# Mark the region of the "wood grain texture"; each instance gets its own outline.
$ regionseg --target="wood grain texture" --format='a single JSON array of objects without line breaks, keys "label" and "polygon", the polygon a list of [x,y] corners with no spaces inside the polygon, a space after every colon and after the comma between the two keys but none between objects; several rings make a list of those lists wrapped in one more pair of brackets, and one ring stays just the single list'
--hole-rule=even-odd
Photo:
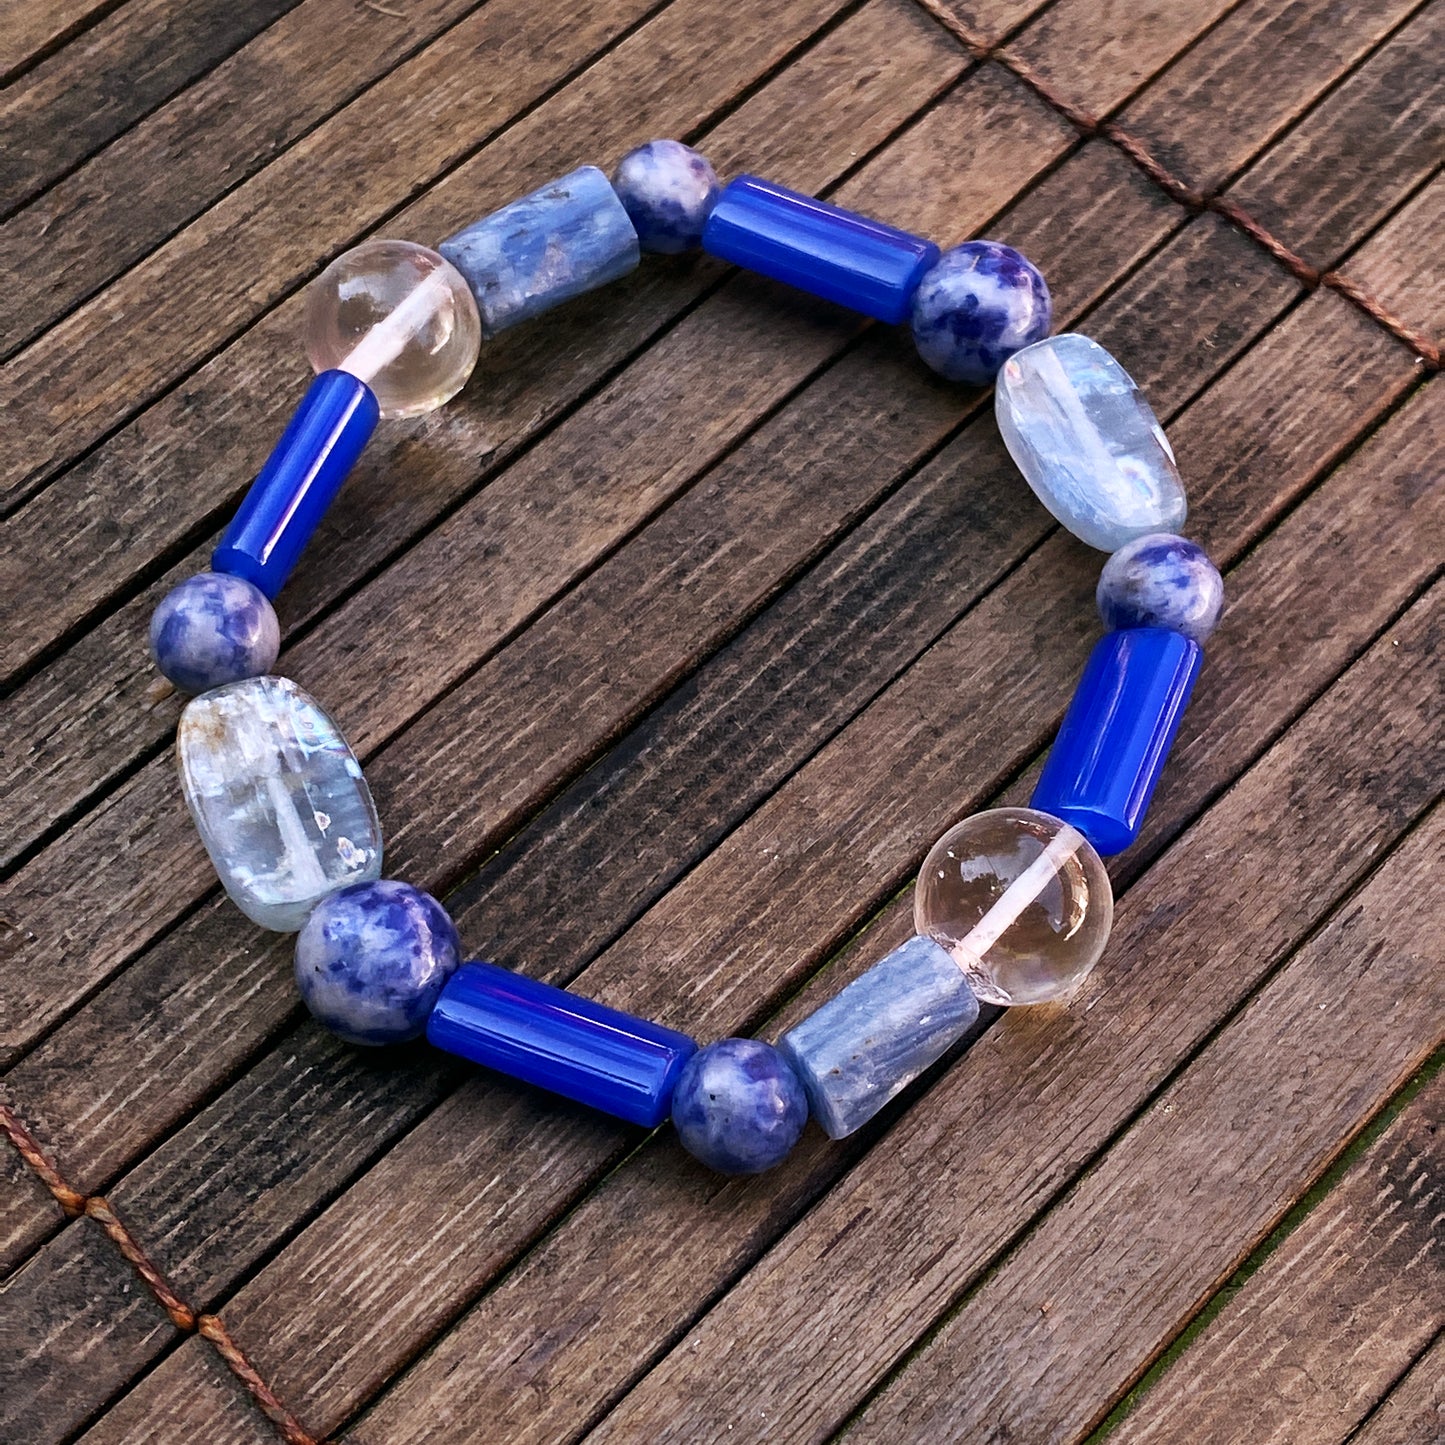
[{"label": "wood grain texture", "polygon": [[1348,261],[1347,272],[1411,325],[1438,339],[1445,335],[1445,270],[1429,263],[1431,238],[1445,233],[1445,174],[1438,174]]},{"label": "wood grain texture", "polygon": [[66,39],[81,32],[98,15],[113,8],[117,0],[4,0],[0,6],[0,77],[7,77],[34,63]]},{"label": "wood grain texture", "polygon": [[1359,1432],[1351,1437],[1351,1445],[1434,1445],[1445,1436],[1445,1337],[1439,1337],[1395,1387]]},{"label": "wood grain texture", "polygon": [[[1438,1075],[1243,1285],[1204,1333],[1123,1420],[1110,1437],[1126,1445],[1188,1438],[1202,1443],[1233,1440],[1245,1420],[1259,1445],[1338,1440],[1346,1437],[1445,1324],[1445,1076]],[[1407,896],[1395,903],[1401,913],[1416,912]]]}]

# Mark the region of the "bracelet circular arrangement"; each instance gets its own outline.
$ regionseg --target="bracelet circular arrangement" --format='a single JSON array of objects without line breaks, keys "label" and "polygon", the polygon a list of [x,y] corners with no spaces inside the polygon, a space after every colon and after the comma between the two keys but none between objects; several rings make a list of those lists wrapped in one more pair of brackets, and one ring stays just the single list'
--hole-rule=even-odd
[{"label": "bracelet circular arrangement", "polygon": [[[951,249],[749,175],[722,186],[706,158],[678,141],[654,140],[625,155],[612,178],[587,165],[471,224],[433,250],[408,241],[370,239],[339,257],[311,285],[305,308],[306,347],[317,376],[214,552],[211,569],[176,586],[153,613],[149,641],[160,671],[190,698],[179,722],[177,752],[184,797],[227,894],[261,928],[296,933],[295,979],[309,1011],[343,1039],[364,1046],[416,1039],[650,1129],[670,1115],[683,1145],[702,1162],[729,1175],[758,1172],[783,1160],[811,1117],[834,1139],[849,1135],[965,1035],[985,1002],[1012,1007],[1068,998],[1103,953],[1112,924],[1113,896],[1102,859],[1134,842],[1223,605],[1222,579],[1201,548],[1179,535],[1187,506],[1174,455],[1146,400],[1113,356],[1082,334],[1050,335],[1051,296],[1040,272],[1012,247],[981,239]],[[380,822],[359,762],[328,713],[289,679],[271,674],[281,642],[273,601],[379,420],[440,408],[464,387],[485,339],[635,269],[641,254],[698,249],[890,324],[908,323],[924,362],[947,379],[995,389],[996,418],[1007,448],[1044,507],[1083,543],[1108,553],[1096,594],[1106,633],[1093,649],[1027,807],[999,807],[959,821],[926,854],[913,897],[916,933],[772,1044],[736,1037],[709,1044],[487,962],[464,962],[455,924],[431,895],[383,877]]]}]

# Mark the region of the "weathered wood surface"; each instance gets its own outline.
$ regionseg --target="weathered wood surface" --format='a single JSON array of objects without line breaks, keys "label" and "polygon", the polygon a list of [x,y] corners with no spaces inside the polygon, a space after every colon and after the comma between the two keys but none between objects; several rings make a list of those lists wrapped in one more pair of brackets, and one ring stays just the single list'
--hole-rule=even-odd
[{"label": "weathered wood surface", "polygon": [[[702,0],[659,3],[232,6],[221,27],[165,0],[127,0],[35,65],[0,99],[8,149],[0,318],[15,613],[0,743],[14,775],[0,813],[11,929],[0,986],[5,1092],[77,1188],[105,1193],[185,1299],[221,1317],[307,1427],[364,1441],[621,1439],[1083,1439],[1445,1038],[1439,899],[1444,394],[1386,328],[1340,296],[1306,288],[1219,216],[1190,217],[1104,139],[1085,141],[1006,67],[1015,55],[1075,106],[1116,117],[1191,185],[1228,191],[1316,265],[1339,263],[1409,326],[1438,335],[1445,313],[1439,263],[1438,5],[956,0],[958,22],[1006,55],[982,66],[913,0],[772,5],[755,17]],[[179,701],[155,686],[138,640],[156,597],[202,560],[301,383],[294,292],[338,250],[374,227],[426,239],[558,170],[667,131],[693,137],[727,170],[756,169],[946,239],[991,233],[1029,250],[1052,278],[1060,322],[1098,335],[1149,388],[1191,481],[1191,529],[1227,567],[1231,606],[1142,842],[1111,868],[1122,899],[1109,960],[1071,1010],[983,1020],[980,1039],[842,1147],[810,1135],[786,1170],[750,1183],[706,1177],[676,1149],[413,1050],[379,1061],[331,1044],[294,1004],[287,956],[221,902],[174,793],[169,748]],[[903,886],[935,833],[989,798],[1023,799],[1091,636],[1095,558],[1049,527],[1001,451],[985,399],[928,378],[901,337],[700,260],[661,264],[487,350],[478,378],[442,416],[391,427],[363,463],[283,601],[284,668],[330,702],[363,752],[388,825],[389,869],[443,892],[476,952],[705,1034],[782,1028],[908,931]],[[1431,1436],[1439,1256],[1311,1274],[1312,1240],[1374,1239],[1367,1172],[1438,1097],[1430,1083],[1113,1428],[1138,1436],[1187,1407],[1225,1439],[1244,1405],[1206,1390],[1219,1360],[1278,1411],[1279,1332],[1333,1387],[1308,1438]],[[208,1343],[180,1336],[92,1220],[71,1221],[10,1156],[0,1182],[4,1309],[27,1325],[0,1403],[5,1439],[264,1441],[272,1431]],[[1355,1336],[1299,1325],[1344,1299],[1362,1302]]]}]

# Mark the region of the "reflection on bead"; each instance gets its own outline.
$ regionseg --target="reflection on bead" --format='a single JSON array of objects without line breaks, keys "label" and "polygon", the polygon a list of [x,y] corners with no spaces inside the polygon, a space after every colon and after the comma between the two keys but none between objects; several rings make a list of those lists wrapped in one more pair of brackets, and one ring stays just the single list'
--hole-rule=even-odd
[{"label": "reflection on bead", "polygon": [[295,979],[304,1002],[318,1020],[343,1039],[357,1045],[382,1045],[406,1041],[421,1034],[441,989],[459,962],[459,940],[454,924],[440,904],[428,894],[397,880],[379,880],[346,887],[328,896],[314,908],[298,936],[295,953]]},{"label": "reflection on bead", "polygon": [[695,150],[675,140],[658,139],[635,148],[621,159],[611,182],[632,223],[642,250],[654,253],[677,254],[699,246],[704,225],[717,200],[720,189],[718,178],[709,162]]},{"label": "reflection on bead", "polygon": [[951,248],[922,278],[912,302],[911,325],[918,351],[925,362],[943,377],[977,386],[989,385],[1009,355],[1047,336],[1051,322],[1051,297],[1043,276],[1021,253],[1001,243],[980,239]]},{"label": "reflection on bead", "polygon": [[481,325],[475,302],[461,274],[437,252],[408,241],[369,239],[336,259],[307,290],[305,328],[307,353],[317,373],[338,368],[366,382],[375,394],[382,417],[406,417],[439,408],[462,389],[476,364],[481,340]]},{"label": "reflection on bead", "polygon": [[1171,629],[1201,644],[1213,633],[1223,609],[1224,589],[1221,576],[1204,550],[1192,541],[1173,534],[1157,533],[1134,539],[1113,553],[1103,567],[1095,597],[1104,624],[1114,629],[1149,627]]},{"label": "reflection on bead", "polygon": [[809,1107],[801,1084],[785,1058],[775,1048],[760,1040],[731,1038],[706,1046],[691,1057],[679,1075],[672,1100],[672,1120],[684,1147],[709,1168],[728,1175],[756,1174],[780,1163],[792,1149],[806,1124]]},{"label": "reflection on bead", "polygon": [[924,861],[915,892],[915,925],[949,951],[982,1000],[1005,1005],[1032,1004],[1066,997],[1094,966],[1108,941],[1113,909],[1112,890],[1101,859],[1081,831],[1045,813],[1026,808],[1000,808],[969,817],[944,834]]},{"label": "reflection on bead", "polygon": [[268,598],[246,579],[205,571],[175,586],[152,614],[149,637],[152,654],[162,674],[183,692],[197,693],[268,672],[275,662],[280,646],[279,622]]}]

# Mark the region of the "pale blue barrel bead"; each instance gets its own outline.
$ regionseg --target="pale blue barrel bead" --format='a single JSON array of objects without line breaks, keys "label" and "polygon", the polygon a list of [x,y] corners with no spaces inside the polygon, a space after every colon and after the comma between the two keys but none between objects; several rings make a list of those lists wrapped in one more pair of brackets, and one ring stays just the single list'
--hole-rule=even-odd
[{"label": "pale blue barrel bead", "polygon": [[753,176],[740,176],[724,188],[703,229],[703,247],[709,254],[890,324],[905,320],[921,277],[939,259],[939,248],[928,240]]},{"label": "pale blue barrel bead", "polygon": [[1034,790],[1029,806],[1074,826],[1103,857],[1121,852],[1136,840],[1202,664],[1202,649],[1195,640],[1167,629],[1136,628],[1108,633],[1093,649]]},{"label": "pale blue barrel bead", "polygon": [[660,254],[679,254],[700,246],[704,226],[720,194],[720,184],[712,165],[696,150],[676,140],[658,139],[637,147],[621,158],[611,182],[635,228],[642,251]]},{"label": "pale blue barrel bead", "polygon": [[814,1118],[831,1138],[841,1138],[855,1131],[947,1050],[977,1019],[980,1004],[950,953],[932,939],[913,936],[783,1036],[778,1046],[804,1085]]},{"label": "pale blue barrel bead", "polygon": [[759,1173],[783,1161],[796,1143],[808,1119],[808,1102],[801,1082],[784,1056],[775,1047],[756,1039],[728,1038],[703,1047],[686,1062],[678,1078],[672,1097],[672,1120],[682,1145],[705,1165],[726,1175]]},{"label": "pale blue barrel bead", "polygon": [[1186,518],[1186,497],[1172,450],[1154,413],[1129,375],[1103,347],[1083,336],[1067,332],[1023,348],[1006,360],[997,377],[995,400],[996,421],[1009,452],[1041,502],[1063,526],[1088,545],[1111,553],[1135,538],[1152,533],[1178,531]]},{"label": "pale blue barrel bead", "polygon": [[160,671],[176,688],[193,694],[271,671],[280,649],[280,625],[270,601],[260,589],[244,578],[204,571],[183,581],[170,591],[152,614],[149,632],[150,649]]},{"label": "pale blue barrel bead", "polygon": [[176,746],[182,791],[206,850],[227,893],[246,915],[262,927],[281,932],[300,930],[314,906],[333,891],[380,876],[383,843],[376,811],[359,762],[331,717],[291,680],[266,675],[233,683],[192,698],[181,715]]},{"label": "pale blue barrel bead", "polygon": [[595,166],[583,166],[468,226],[441,243],[437,250],[465,277],[479,308],[484,336],[490,337],[631,272],[640,262],[639,238],[624,206],[606,175]]},{"label": "pale blue barrel bead", "polygon": [[1166,533],[1152,533],[1131,541],[1112,554],[1102,570],[1096,593],[1097,606],[1105,625],[1116,630],[1144,627],[1167,628],[1202,644],[1214,632],[1224,605],[1223,579],[1203,548],[1186,538]]}]

